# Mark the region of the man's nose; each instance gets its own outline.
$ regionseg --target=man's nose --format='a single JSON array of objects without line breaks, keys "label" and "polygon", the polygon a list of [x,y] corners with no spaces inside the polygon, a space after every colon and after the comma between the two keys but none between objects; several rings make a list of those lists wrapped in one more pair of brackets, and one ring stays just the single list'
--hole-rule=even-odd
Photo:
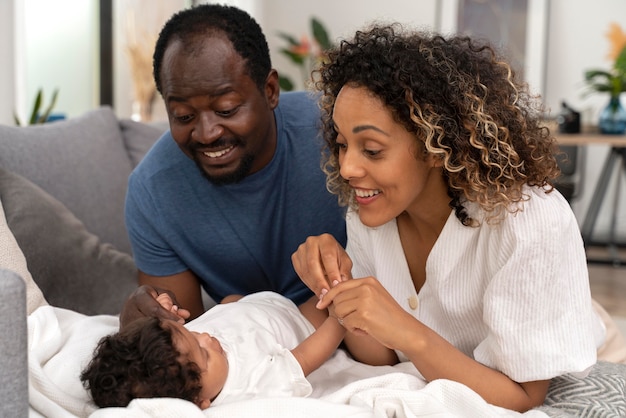
[{"label": "man's nose", "polygon": [[209,144],[222,137],[224,132],[224,128],[216,115],[207,113],[203,113],[199,115],[194,131],[194,140],[200,143]]}]

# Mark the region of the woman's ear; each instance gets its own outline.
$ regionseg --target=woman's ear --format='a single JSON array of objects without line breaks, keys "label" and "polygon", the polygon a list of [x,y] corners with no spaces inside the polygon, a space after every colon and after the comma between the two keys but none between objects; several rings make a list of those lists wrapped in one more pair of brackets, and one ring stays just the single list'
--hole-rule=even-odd
[{"label": "woman's ear", "polygon": [[443,167],[443,158],[440,157],[440,156],[432,154],[430,154],[428,158],[432,159],[431,160],[432,166],[438,168]]}]

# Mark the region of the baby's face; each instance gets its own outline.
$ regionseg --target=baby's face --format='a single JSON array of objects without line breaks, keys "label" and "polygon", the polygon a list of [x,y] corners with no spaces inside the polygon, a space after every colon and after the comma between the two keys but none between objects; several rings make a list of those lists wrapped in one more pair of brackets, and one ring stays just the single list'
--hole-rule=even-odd
[{"label": "baby's face", "polygon": [[200,395],[199,406],[203,409],[207,408],[212,400],[219,394],[223,387],[227,377],[229,368],[226,355],[218,340],[206,333],[199,333],[190,331],[180,324],[174,321],[164,321],[163,326],[171,328],[173,342],[178,351],[196,364],[201,369],[201,381],[202,389]]}]

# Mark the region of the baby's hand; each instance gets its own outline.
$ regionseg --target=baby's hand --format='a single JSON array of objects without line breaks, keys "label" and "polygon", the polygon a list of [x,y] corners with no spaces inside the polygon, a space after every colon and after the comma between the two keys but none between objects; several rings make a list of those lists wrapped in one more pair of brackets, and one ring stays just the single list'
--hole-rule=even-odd
[{"label": "baby's hand", "polygon": [[170,294],[164,293],[160,293],[157,297],[156,299],[160,304],[163,308],[173,313],[177,313],[178,311],[178,306],[173,303],[173,301],[169,295]]}]

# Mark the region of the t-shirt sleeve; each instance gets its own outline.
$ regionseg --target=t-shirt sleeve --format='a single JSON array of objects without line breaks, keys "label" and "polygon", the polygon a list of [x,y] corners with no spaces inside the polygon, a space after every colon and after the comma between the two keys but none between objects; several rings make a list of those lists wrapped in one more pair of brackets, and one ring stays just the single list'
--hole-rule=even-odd
[{"label": "t-shirt sleeve", "polygon": [[499,266],[496,271],[488,272],[493,275],[485,290],[483,318],[488,330],[487,337],[474,349],[474,356],[477,361],[501,371],[514,380],[520,382],[551,378],[555,376],[576,371],[584,373],[596,360],[596,344],[594,340],[595,316],[592,309],[584,248],[576,220],[564,199],[557,195],[534,194],[523,211],[509,216],[502,225],[500,239],[492,244],[493,265]]},{"label": "t-shirt sleeve", "polygon": [[186,266],[159,232],[159,215],[149,192],[142,181],[136,174],[132,173],[129,179],[129,183],[125,206],[125,219],[135,262],[139,270],[150,275],[161,276],[175,274],[187,270]]},{"label": "t-shirt sleeve", "polygon": [[[259,385],[267,385],[267,390],[263,393],[268,396],[297,397],[306,397],[310,395],[312,391],[312,387],[304,375],[301,367],[291,352],[291,351],[283,347],[277,346],[275,352],[266,356],[264,359],[259,370],[254,369],[253,374],[259,376]],[[260,369],[265,369],[264,373]]]}]

